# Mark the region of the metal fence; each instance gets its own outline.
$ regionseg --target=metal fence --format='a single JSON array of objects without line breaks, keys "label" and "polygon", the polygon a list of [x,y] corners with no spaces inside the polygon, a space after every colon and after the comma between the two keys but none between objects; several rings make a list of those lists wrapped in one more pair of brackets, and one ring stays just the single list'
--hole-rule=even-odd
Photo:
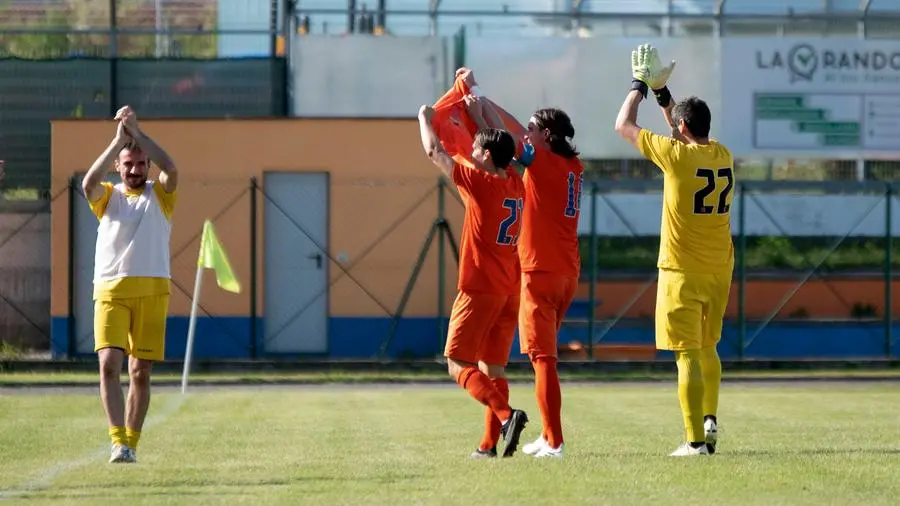
[{"label": "metal fence", "polygon": [[[231,349],[234,356],[263,356],[274,347],[289,342],[298,322],[323,307],[317,302],[331,299],[329,318],[350,319],[329,325],[351,325],[355,314],[369,315],[357,330],[332,332],[331,354],[353,353],[374,357],[433,356],[440,353],[455,287],[456,240],[463,216],[456,191],[431,184],[428,178],[398,181],[374,177],[331,179],[331,193],[358,202],[383,202],[369,213],[370,227],[346,236],[346,213],[325,218],[330,222],[329,240],[313,241],[311,257],[318,257],[330,272],[321,287],[298,287],[276,325],[254,309],[267,289],[268,278],[247,273],[266,272],[267,255],[255,247],[270,231],[252,231],[250,224],[284,215],[286,230],[303,236],[306,216],[291,208],[293,200],[256,181],[183,181],[183,192],[202,193],[212,218],[235,257],[234,265],[248,288],[240,296],[223,298],[212,295],[201,301],[200,316],[209,320],[202,334],[214,333],[217,347]],[[720,353],[728,359],[876,358],[897,357],[898,313],[893,272],[900,264],[897,239],[900,234],[900,203],[895,185],[878,182],[741,182],[736,186],[732,218],[736,262]],[[559,337],[563,359],[632,360],[658,357],[653,345],[661,196],[659,181],[594,181],[586,185],[581,207],[582,280]],[[5,344],[42,351],[49,348],[50,241],[48,205],[0,214],[0,326]],[[182,236],[173,243],[173,307],[188,308],[196,262],[194,255],[204,215],[178,217]],[[52,197],[73,192],[75,206],[81,205],[77,184]],[[87,339],[89,326],[77,331],[76,339]],[[248,319],[233,319],[251,307]],[[71,267],[90,270],[90,263]]]},{"label": "metal fence", "polygon": [[230,60],[131,60],[82,58],[62,60],[30,60],[12,59],[0,60],[0,143],[6,163],[6,176],[2,183],[4,191],[20,188],[34,189],[48,198],[50,171],[50,120],[63,118],[111,118],[119,107],[128,104],[136,108],[141,117],[217,118],[228,117],[281,117],[286,115],[286,65],[284,59],[272,58]]},{"label": "metal fence", "polygon": [[[91,118],[110,117],[124,104],[134,105],[142,117],[216,118],[229,117],[282,117],[288,114],[288,65],[277,49],[282,31],[277,1],[263,4],[249,0],[159,2],[112,0],[48,0],[40,3],[12,1],[0,4],[0,159],[6,160],[6,176],[0,188],[0,203],[4,199],[45,199],[49,198],[50,156],[50,120],[62,118]],[[229,44],[241,46],[248,40],[264,49],[246,54],[230,54]]]},{"label": "metal fence", "polygon": [[17,350],[45,350],[49,347],[50,325],[50,244],[51,240],[49,202],[20,202],[7,206],[0,214],[0,349],[11,348]]},{"label": "metal fence", "polygon": [[[898,225],[896,187],[884,182],[743,181],[737,186],[731,211],[736,263],[720,353],[729,358],[843,358],[896,356],[896,315],[900,310],[893,297]],[[601,358],[628,352],[635,356],[652,352],[657,273],[655,269],[660,221],[661,181],[594,181],[586,191],[582,207],[583,289],[568,318],[561,339],[574,341],[568,351],[571,356]]]},{"label": "metal fence", "polygon": [[[770,158],[752,159],[736,158],[735,163],[735,173],[741,180],[764,181],[896,181],[900,176],[900,160],[824,160],[809,160],[789,158],[775,159]],[[627,180],[649,180],[662,179],[662,173],[656,165],[644,158],[621,159],[585,159],[585,169],[590,177],[596,179]]]},{"label": "metal fence", "polygon": [[770,34],[774,36],[820,34],[868,37],[897,36],[896,21],[900,12],[892,0],[866,0],[859,2],[823,2],[803,0],[632,0],[625,2],[610,0],[570,0],[551,2],[536,0],[411,0],[335,2],[331,0],[304,0],[293,4],[296,25],[305,33],[326,34],[362,33],[404,35],[447,35],[463,28],[475,35],[496,35],[535,36],[564,35],[586,37],[594,35],[617,36],[685,36]]}]

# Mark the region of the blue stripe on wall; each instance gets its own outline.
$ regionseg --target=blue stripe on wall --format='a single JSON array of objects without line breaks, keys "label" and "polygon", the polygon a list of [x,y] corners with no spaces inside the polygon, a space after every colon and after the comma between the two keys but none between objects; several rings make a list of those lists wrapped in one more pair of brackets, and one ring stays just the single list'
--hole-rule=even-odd
[{"label": "blue stripe on wall", "polygon": [[[250,317],[197,317],[195,333],[194,357],[201,359],[213,358],[228,359],[237,359],[248,358],[251,352],[250,339]],[[166,336],[166,359],[180,359],[184,357],[189,323],[189,317],[169,317],[167,321]],[[69,320],[64,317],[53,317],[51,321],[51,348],[53,358],[63,358],[69,354]],[[256,335],[261,336],[261,330]],[[93,340],[92,336],[86,339]]]},{"label": "blue stripe on wall", "polygon": [[[879,323],[838,323],[782,322],[772,323],[751,340],[758,325],[751,322],[747,327],[746,336],[748,341],[743,357],[758,359],[861,358],[884,358],[885,342],[883,325]],[[329,348],[323,357],[338,359],[363,359],[377,357],[390,329],[390,319],[386,317],[331,317],[329,321]],[[241,359],[251,357],[250,319],[246,317],[199,317],[197,321],[194,357],[198,359]],[[388,358],[432,358],[441,354],[443,339],[439,338],[436,318],[402,318],[387,349]],[[654,338],[652,326],[615,327],[603,336],[602,342],[608,344],[654,344]],[[184,355],[189,318],[180,316],[168,318],[167,329],[166,358],[181,359]],[[51,351],[55,359],[69,356],[68,317],[53,317],[51,323]],[[739,358],[738,333],[735,325],[726,325],[718,350],[723,359]],[[587,328],[563,328],[560,333],[560,342],[578,341],[587,343]],[[261,318],[257,332],[258,357],[286,357],[266,353]],[[518,339],[513,343],[512,359],[525,358],[519,353]],[[900,340],[895,340],[893,356],[900,357]],[[894,325],[893,336],[900,336],[900,325]],[[605,326],[598,324],[597,336]],[[660,358],[669,357],[668,353],[659,353]]]}]

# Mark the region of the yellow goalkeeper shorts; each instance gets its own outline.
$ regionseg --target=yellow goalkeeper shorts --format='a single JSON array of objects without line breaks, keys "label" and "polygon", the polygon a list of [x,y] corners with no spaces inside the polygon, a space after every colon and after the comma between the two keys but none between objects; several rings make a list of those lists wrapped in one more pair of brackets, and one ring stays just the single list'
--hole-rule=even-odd
[{"label": "yellow goalkeeper shorts", "polygon": [[169,294],[95,301],[94,329],[95,351],[111,347],[123,349],[127,354],[140,359],[156,361],[163,361],[165,354],[165,333]]},{"label": "yellow goalkeeper shorts", "polygon": [[721,338],[724,317],[729,298],[732,273],[722,274],[692,273],[666,269],[659,269],[656,308],[656,348],[662,350],[680,351],[706,348],[717,345]]}]

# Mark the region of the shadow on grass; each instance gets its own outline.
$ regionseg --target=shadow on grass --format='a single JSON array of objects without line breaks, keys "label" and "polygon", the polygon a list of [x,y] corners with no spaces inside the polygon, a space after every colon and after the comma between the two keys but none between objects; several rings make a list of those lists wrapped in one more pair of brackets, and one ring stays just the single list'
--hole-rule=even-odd
[{"label": "shadow on grass", "polygon": [[805,449],[793,449],[789,448],[779,449],[740,449],[732,451],[723,451],[717,455],[728,456],[726,455],[743,456],[768,456],[772,457],[797,455],[808,456],[849,455],[867,455],[871,456],[882,455],[896,455],[900,454],[900,449],[896,448],[878,447],[873,447],[869,448],[827,448]]},{"label": "shadow on grass", "polygon": [[[741,449],[731,450],[723,448],[711,458],[750,457],[774,457],[797,456],[815,456],[842,455],[846,456],[855,455],[882,456],[900,455],[900,448],[877,447],[869,448],[829,448],[801,449],[786,448],[778,449]],[[577,453],[578,457],[607,459],[612,458],[647,458],[668,457],[668,452],[626,451],[617,451],[607,452],[590,451]]]},{"label": "shadow on grass", "polygon": [[137,482],[124,485],[120,482],[100,483],[89,483],[53,486],[13,492],[11,496],[25,499],[109,498],[112,490],[120,490],[130,497],[183,496],[253,496],[259,494],[259,487],[284,487],[293,485],[332,482],[364,482],[380,485],[385,485],[416,480],[426,476],[421,474],[398,474],[394,475],[352,476],[321,475],[296,476],[255,480],[211,479],[189,479],[167,478],[145,483]]}]

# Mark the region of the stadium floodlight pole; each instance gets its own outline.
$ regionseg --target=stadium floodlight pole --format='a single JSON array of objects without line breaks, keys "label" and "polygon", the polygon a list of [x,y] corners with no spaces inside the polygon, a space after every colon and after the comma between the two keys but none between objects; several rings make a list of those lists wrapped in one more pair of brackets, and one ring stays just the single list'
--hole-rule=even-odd
[{"label": "stadium floodlight pole", "polygon": [[597,241],[598,237],[597,224],[598,215],[597,210],[598,190],[598,186],[596,182],[592,182],[590,194],[590,221],[591,233],[589,241],[590,247],[589,253],[590,273],[590,281],[588,327],[588,360],[594,360],[594,336],[596,329],[596,309],[597,303],[596,299],[597,285]]},{"label": "stadium floodlight pole", "polygon": [[205,269],[201,266],[198,266],[195,281],[189,325],[185,354],[181,387],[182,394],[186,393],[189,372],[195,333],[196,322],[200,291],[202,284],[202,276]]},{"label": "stadium floodlight pole", "polygon": [[745,297],[746,283],[746,250],[747,246],[746,235],[746,187],[743,182],[739,182],[738,187],[738,211],[739,245],[736,249],[738,256],[738,285],[737,289],[738,293],[738,359],[743,360],[744,356],[746,336],[746,301]]},{"label": "stadium floodlight pole", "polygon": [[162,0],[155,0],[155,20],[156,38],[155,57],[159,59],[162,53],[162,47],[163,43],[162,38],[162,28],[163,24],[162,15]]},{"label": "stadium floodlight pole", "polygon": [[[438,336],[439,350],[443,349],[445,304],[446,286],[445,238],[446,234],[442,233],[438,235],[438,248],[437,252],[438,264],[438,268],[437,317]],[[437,221],[441,225],[446,226],[447,222],[445,218],[445,191],[446,185],[442,176],[438,181],[438,198]]]},{"label": "stadium floodlight pole", "polygon": [[118,109],[118,58],[119,60],[118,47],[117,0],[110,0],[109,9],[110,16],[109,23],[109,68],[109,82],[108,84],[110,93],[109,100],[109,112],[110,116],[114,116]]},{"label": "stadium floodlight pole", "polygon": [[871,0],[860,0],[860,4],[861,14],[860,19],[858,22],[858,31],[859,37],[863,39],[867,38],[867,22],[869,11],[871,4]]},{"label": "stadium floodlight pole", "polygon": [[890,359],[893,353],[892,346],[893,342],[892,329],[893,322],[892,299],[892,287],[893,279],[892,268],[893,264],[892,251],[893,244],[892,223],[892,212],[893,188],[892,184],[889,180],[885,185],[885,254],[884,277],[885,284],[884,299],[884,320],[885,342],[885,358]]},{"label": "stadium floodlight pole", "polygon": [[715,6],[714,13],[715,17],[716,35],[720,37],[722,34],[722,18],[724,11],[725,4],[727,0],[718,0]]},{"label": "stadium floodlight pole", "polygon": [[572,17],[572,21],[570,25],[572,29],[577,30],[583,26],[580,15],[584,5],[584,0],[570,0],[570,10]]},{"label": "stadium floodlight pole", "polygon": [[437,36],[437,14],[442,0],[430,0],[429,7],[430,29],[430,36]]}]

